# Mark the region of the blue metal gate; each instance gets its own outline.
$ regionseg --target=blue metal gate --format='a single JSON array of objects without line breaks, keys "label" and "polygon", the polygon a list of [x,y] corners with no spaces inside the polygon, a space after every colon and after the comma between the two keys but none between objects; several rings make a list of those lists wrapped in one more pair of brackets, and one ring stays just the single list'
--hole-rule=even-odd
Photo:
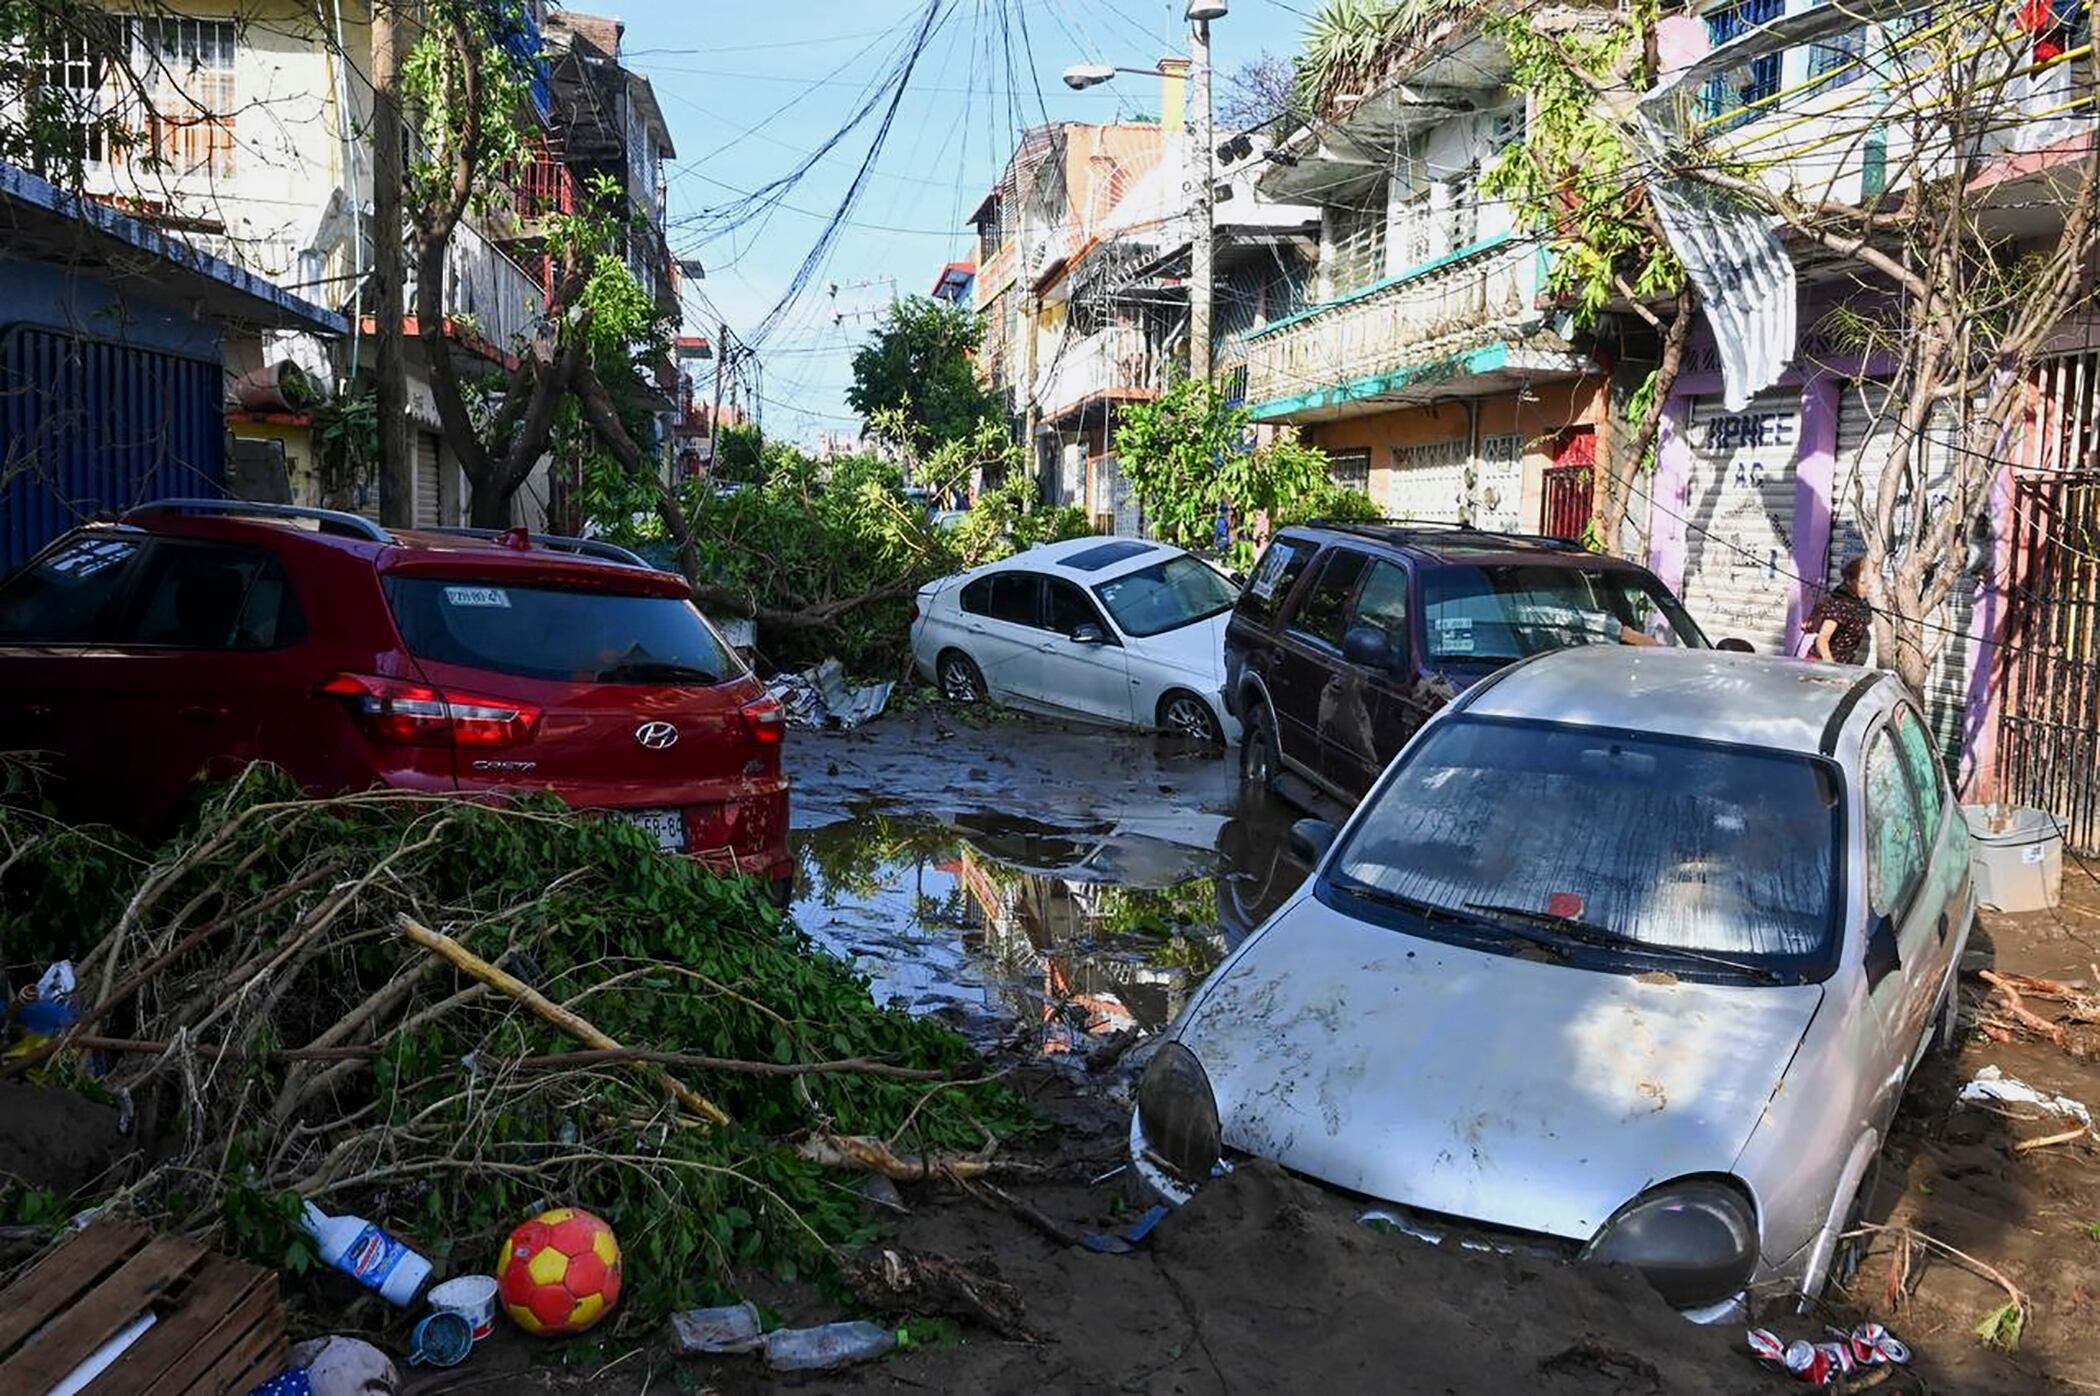
[{"label": "blue metal gate", "polygon": [[225,443],[223,371],[218,363],[38,327],[18,326],[0,332],[0,574],[18,566],[54,537],[77,524],[152,499],[179,495],[216,496],[223,492]]}]

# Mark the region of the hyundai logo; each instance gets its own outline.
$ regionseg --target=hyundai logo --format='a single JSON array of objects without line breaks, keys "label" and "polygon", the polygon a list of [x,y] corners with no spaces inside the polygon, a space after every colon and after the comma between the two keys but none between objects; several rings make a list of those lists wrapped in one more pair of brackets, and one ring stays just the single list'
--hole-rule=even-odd
[{"label": "hyundai logo", "polygon": [[670,723],[662,721],[653,721],[642,724],[635,731],[635,739],[644,749],[663,750],[675,745],[679,738],[678,730]]}]

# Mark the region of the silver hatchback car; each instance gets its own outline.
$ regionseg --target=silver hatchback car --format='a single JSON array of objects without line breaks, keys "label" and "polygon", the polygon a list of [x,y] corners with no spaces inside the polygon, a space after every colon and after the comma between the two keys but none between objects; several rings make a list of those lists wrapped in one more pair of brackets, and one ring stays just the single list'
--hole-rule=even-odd
[{"label": "silver hatchback car", "polygon": [[1917,707],[1893,675],[1720,652],[1589,648],[1558,651],[1515,665],[1464,694],[1408,743],[1341,832],[1301,823],[1298,836],[1322,849],[1308,882],[1209,977],[1145,1070],[1131,1127],[1132,1164],[1160,1194],[1179,1202],[1235,1156],[1258,1156],[1390,1207],[1410,1232],[1635,1265],[1690,1318],[1738,1317],[1754,1300],[1818,1292],[1832,1271],[1913,1067],[1954,1032],[1956,972],[1973,919],[1968,834]]}]

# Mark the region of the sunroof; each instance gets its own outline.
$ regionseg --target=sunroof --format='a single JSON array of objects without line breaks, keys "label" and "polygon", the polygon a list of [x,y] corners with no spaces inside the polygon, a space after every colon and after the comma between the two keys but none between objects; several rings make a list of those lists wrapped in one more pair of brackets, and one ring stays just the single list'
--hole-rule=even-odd
[{"label": "sunroof", "polygon": [[1155,550],[1155,545],[1146,542],[1125,539],[1108,542],[1080,551],[1062,559],[1059,565],[1078,570],[1092,572]]}]

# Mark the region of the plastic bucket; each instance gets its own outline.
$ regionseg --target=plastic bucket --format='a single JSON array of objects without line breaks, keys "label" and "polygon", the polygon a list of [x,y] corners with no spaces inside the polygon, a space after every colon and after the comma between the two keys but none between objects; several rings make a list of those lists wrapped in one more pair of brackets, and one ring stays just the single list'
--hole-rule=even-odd
[{"label": "plastic bucket", "polygon": [[484,1275],[468,1275],[446,1281],[434,1287],[426,1297],[434,1310],[458,1313],[468,1321],[475,1343],[487,1337],[493,1329],[498,1291],[496,1278]]},{"label": "plastic bucket", "polygon": [[1994,811],[1991,806],[1973,805],[1963,809],[1972,839],[1972,867],[1979,905],[2014,914],[2055,909],[2060,899],[2063,847],[2060,825],[2050,812],[2031,808]]}]

